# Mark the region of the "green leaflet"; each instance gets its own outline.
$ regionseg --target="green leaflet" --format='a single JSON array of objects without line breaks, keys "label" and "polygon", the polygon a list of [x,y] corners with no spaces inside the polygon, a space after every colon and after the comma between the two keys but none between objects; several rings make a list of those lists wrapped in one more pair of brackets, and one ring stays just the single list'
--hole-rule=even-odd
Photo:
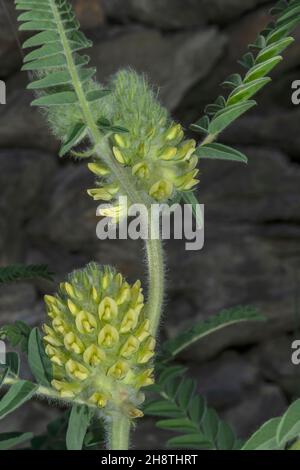
[{"label": "green leaflet", "polygon": [[48,267],[45,265],[29,265],[15,264],[10,266],[0,267],[0,284],[22,280],[39,278],[43,278],[47,280],[53,280],[53,273],[49,271]]},{"label": "green leaflet", "polygon": [[248,101],[240,103],[230,106],[228,106],[223,110],[216,114],[214,118],[210,124],[208,130],[210,134],[217,134],[221,132],[240,116],[256,105],[256,101]]},{"label": "green leaflet", "polygon": [[218,330],[237,323],[248,321],[264,321],[265,319],[254,307],[236,307],[234,308],[221,311],[220,313],[205,321],[200,322],[188,330],[178,335],[174,338],[164,343],[161,354],[161,360],[169,360],[174,357],[182,351],[206,336],[212,334]]},{"label": "green leaflet", "polygon": [[52,42],[56,42],[60,40],[60,38],[58,32],[54,31],[45,31],[47,32],[43,32],[39,33],[25,41],[22,46],[24,48],[30,48],[42,45],[51,43]]},{"label": "green leaflet", "polygon": [[168,440],[168,446],[172,448],[191,449],[200,449],[198,450],[204,449],[208,450],[213,448],[211,444],[208,440],[205,439],[205,435],[200,434],[189,434],[172,438]]},{"label": "green leaflet", "polygon": [[6,365],[9,369],[9,372],[17,376],[19,375],[20,364],[20,360],[19,355],[15,352],[9,352],[7,353],[6,354]]},{"label": "green leaflet", "polygon": [[300,5],[298,4],[294,5],[292,5],[283,12],[284,13],[280,15],[278,19],[278,24],[280,24],[288,20],[290,20],[290,18],[294,18],[295,16],[300,14]]},{"label": "green leaflet", "polygon": [[82,405],[73,405],[69,420],[67,432],[66,437],[66,444],[68,450],[81,450],[83,445],[84,439],[88,428],[92,418],[94,414],[94,410]]},{"label": "green leaflet", "polygon": [[6,378],[9,371],[9,368],[3,365],[1,365],[0,368],[0,389],[3,383],[4,383],[5,379]]},{"label": "green leaflet", "polygon": [[248,158],[242,153],[230,147],[224,145],[222,144],[214,143],[212,144],[208,144],[200,146],[196,149],[195,153],[199,158],[210,159],[227,160],[240,162],[244,163],[248,163]]},{"label": "green leaflet", "polygon": [[80,143],[87,135],[88,131],[88,129],[84,123],[78,123],[70,132],[69,136],[66,139],[59,152],[59,156],[62,157],[66,154],[74,147]]},{"label": "green leaflet", "polygon": [[293,439],[296,437],[300,436],[300,399],[292,404],[282,418],[278,426],[276,435],[277,443],[279,447],[284,446],[288,441]]},{"label": "green leaflet", "polygon": [[272,58],[271,58],[264,62],[253,67],[246,75],[244,79],[244,84],[246,84],[253,81],[265,76],[267,74],[274,68],[282,61],[282,57],[281,56],[277,56]]},{"label": "green leaflet", "polygon": [[6,416],[13,411],[19,407],[31,398],[37,389],[37,385],[32,384],[31,382],[25,381],[19,381],[11,386],[9,390],[3,397],[0,401],[0,420]]},{"label": "green leaflet", "polygon": [[[62,85],[71,84],[72,80],[70,75],[68,71],[64,71],[60,72],[54,72],[41,79],[34,82],[29,83],[27,89],[42,89],[52,87],[56,87]],[[79,71],[79,76],[83,84],[87,80],[91,79],[96,73],[96,68],[89,68],[87,69],[83,69]]]},{"label": "green leaflet", "polygon": [[160,395],[159,399],[151,401],[145,404],[144,411],[146,415],[157,416],[165,418],[156,422],[159,428],[176,432],[181,435],[168,440],[168,446],[173,447],[187,449],[203,449],[228,450],[238,447],[238,442],[233,432],[229,426],[220,419],[215,411],[208,407],[204,398],[196,393],[196,384],[193,380],[182,377],[184,370],[178,366],[173,367],[159,367],[160,371],[156,384],[152,387],[152,391]]},{"label": "green leaflet", "polygon": [[55,93],[44,96],[35,100],[30,104],[33,106],[58,106],[72,104],[77,103],[77,97],[76,93],[72,92],[58,92],[60,93]]},{"label": "green leaflet", "polygon": [[282,25],[282,26],[275,29],[267,38],[267,45],[269,45],[275,43],[287,35],[299,22],[300,18],[298,17],[292,20],[287,24]]},{"label": "green leaflet", "polygon": [[210,120],[208,116],[204,116],[195,123],[190,126],[191,130],[193,130],[196,132],[198,132],[206,134],[208,133],[209,123],[210,125]]},{"label": "green leaflet", "polygon": [[111,90],[106,89],[103,89],[99,90],[94,90],[87,93],[86,97],[88,102],[92,102],[101,99],[111,93]]},{"label": "green leaflet", "polygon": [[5,325],[0,328],[0,337],[8,340],[13,347],[18,346],[20,347],[21,351],[26,352],[28,351],[28,341],[31,329],[28,325],[21,321],[17,321],[13,324]]},{"label": "green leaflet", "polygon": [[244,445],[241,450],[273,450],[277,449],[276,434],[277,427],[280,421],[280,418],[274,418],[264,424],[257,432],[253,434],[250,438]]},{"label": "green leaflet", "polygon": [[15,432],[11,432],[9,433],[1,433],[0,436],[0,450],[6,450],[16,446],[17,445],[25,442],[33,438],[33,434],[29,432],[25,433]]},{"label": "green leaflet", "polygon": [[244,450],[283,450],[294,441],[292,440],[299,439],[300,433],[300,399],[291,404],[285,414],[281,417],[277,417],[272,419],[267,422],[251,436],[241,449]]},{"label": "green leaflet", "polygon": [[255,94],[268,83],[272,80],[268,77],[263,77],[265,78],[260,78],[250,82],[244,83],[235,89],[230,95],[227,101],[227,105],[229,106],[237,104],[252,97]]},{"label": "green leaflet", "polygon": [[277,56],[283,51],[291,44],[294,42],[294,38],[290,37],[286,38],[284,38],[277,42],[263,49],[258,55],[256,59],[256,64],[261,64],[266,61],[267,61],[275,56]]},{"label": "green leaflet", "polygon": [[38,383],[45,386],[49,386],[51,381],[52,375],[52,366],[51,362],[46,354],[45,355],[44,347],[40,333],[38,328],[34,328],[31,332],[29,337],[28,348],[28,361],[32,372]]}]

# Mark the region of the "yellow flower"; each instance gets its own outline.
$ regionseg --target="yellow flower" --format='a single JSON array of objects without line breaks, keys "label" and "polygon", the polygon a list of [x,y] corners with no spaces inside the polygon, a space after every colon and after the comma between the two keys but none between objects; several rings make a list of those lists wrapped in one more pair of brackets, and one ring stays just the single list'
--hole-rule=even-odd
[{"label": "yellow flower", "polygon": [[[144,78],[132,71],[120,71],[111,83],[112,95],[115,106],[115,121],[127,129],[126,135],[116,134],[111,134],[107,141],[108,145],[107,152],[112,154],[118,164],[131,174],[131,181],[138,191],[143,193],[147,198],[151,197],[154,201],[163,202],[170,201],[175,194],[194,189],[198,182],[196,178],[189,178],[190,167],[199,161],[193,158],[196,147],[196,141],[191,139],[185,139],[184,131],[181,125],[172,121],[167,112],[159,103],[156,96],[146,82]],[[106,167],[100,158],[96,158],[89,166],[90,170],[98,177],[97,181],[101,188],[88,190],[88,194],[96,200],[112,201],[116,202],[119,196],[125,196],[124,192],[117,184],[115,193],[111,193],[111,184],[117,183],[110,172],[105,173]],[[177,183],[183,179],[183,184]]]},{"label": "yellow flower", "polygon": [[[45,350],[53,366],[53,376],[52,385],[62,397],[68,400],[74,399],[101,408],[103,413],[109,413],[120,408],[132,418],[143,415],[138,409],[141,403],[140,388],[153,383],[151,360],[154,354],[155,342],[150,333],[150,323],[145,313],[144,300],[140,280],[131,285],[121,275],[109,267],[102,268],[93,262],[83,270],[75,271],[66,282],[61,284],[57,296],[46,296],[45,301],[50,319],[50,325],[44,325]],[[53,307],[55,307],[55,315],[53,319]]]}]

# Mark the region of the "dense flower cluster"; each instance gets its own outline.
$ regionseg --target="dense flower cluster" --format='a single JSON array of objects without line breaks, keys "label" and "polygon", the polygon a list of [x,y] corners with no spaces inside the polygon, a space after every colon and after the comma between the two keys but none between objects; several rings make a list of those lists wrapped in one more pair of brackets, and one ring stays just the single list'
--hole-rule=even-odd
[{"label": "dense flower cluster", "polygon": [[53,365],[53,375],[52,386],[65,398],[77,398],[109,411],[118,408],[131,417],[143,416],[138,407],[143,400],[143,395],[139,389],[153,383],[151,360],[154,354],[155,341],[149,332],[149,323],[144,312],[144,300],[140,280],[132,286],[110,267],[102,268],[93,263],[82,269],[71,274],[69,281],[61,284],[58,295],[45,297],[50,323],[44,326],[46,352]]},{"label": "dense flower cluster", "polygon": [[[125,70],[118,73],[114,79],[110,87],[113,91],[110,101],[110,107],[113,111],[113,122],[125,127],[129,132],[124,134],[116,133],[111,135],[109,142],[111,152],[118,163],[124,167],[134,178],[136,188],[155,201],[162,202],[172,198],[176,193],[192,190],[198,182],[196,178],[198,171],[196,167],[198,159],[194,154],[196,144],[195,140],[185,140],[182,127],[171,120],[167,112],[159,103],[145,79],[134,72]],[[98,181],[99,187],[91,189],[87,192],[96,200],[111,201],[121,194],[119,183],[111,178],[109,169],[98,159],[88,165],[90,170],[99,177]]]}]

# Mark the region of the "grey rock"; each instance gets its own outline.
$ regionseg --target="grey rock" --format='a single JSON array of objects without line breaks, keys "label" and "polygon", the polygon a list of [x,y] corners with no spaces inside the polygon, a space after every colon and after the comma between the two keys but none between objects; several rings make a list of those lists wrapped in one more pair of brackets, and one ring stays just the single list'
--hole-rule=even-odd
[{"label": "grey rock", "polygon": [[29,284],[17,283],[19,284],[3,285],[0,286],[0,295],[1,299],[0,306],[0,325],[9,324],[17,320],[22,320],[31,324],[37,321],[35,308],[37,300],[34,286]]},{"label": "grey rock", "polygon": [[223,413],[222,416],[227,422],[231,424],[239,437],[245,439],[249,437],[254,432],[266,421],[274,417],[282,415],[285,411],[287,407],[287,402],[279,387],[267,384],[263,384],[257,387],[244,397],[240,404]]},{"label": "grey rock", "polygon": [[243,396],[258,385],[259,375],[258,367],[252,364],[250,360],[245,360],[243,356],[231,351],[227,351],[213,360],[199,366],[193,365],[190,369],[192,376],[195,377],[199,385],[198,392],[207,398],[209,405],[220,410],[234,406],[239,403]]},{"label": "grey rock", "polygon": [[2,148],[11,147],[27,148],[34,149],[34,148],[45,149],[49,152],[55,151],[59,148],[59,144],[51,134],[51,132],[48,128],[47,123],[40,109],[31,107],[30,104],[34,97],[30,91],[26,90],[26,86],[28,82],[28,78],[24,72],[15,75],[6,82],[7,92],[7,101],[5,105],[0,106],[0,144]]},{"label": "grey rock", "polygon": [[291,336],[276,336],[269,340],[262,343],[256,348],[249,352],[249,358],[255,365],[259,366],[263,377],[267,380],[280,385],[281,389],[285,392],[290,399],[294,399],[299,396],[300,384],[300,376],[299,378],[300,367],[292,363],[292,344],[295,339],[299,339],[296,328],[297,326],[295,323],[295,333]]},{"label": "grey rock", "polygon": [[197,32],[172,34],[166,36],[155,30],[130,28],[124,32],[121,31],[117,34],[104,38],[96,44],[91,52],[94,62],[100,64],[99,73],[102,80],[109,77],[121,68],[130,67],[149,76],[151,83],[160,88],[160,96],[164,104],[171,110],[179,104],[185,94],[196,82],[209,75],[212,68],[222,53],[225,42],[224,37],[212,28]]},{"label": "grey rock", "polygon": [[1,170],[0,175],[1,194],[0,209],[0,219],[1,233],[0,237],[1,255],[0,259],[2,264],[8,264],[13,260],[21,260],[21,247],[24,242],[24,223],[35,214],[44,197],[47,197],[47,189],[46,178],[51,176],[55,166],[54,160],[52,156],[41,153],[35,150],[0,150],[0,166]]},{"label": "grey rock", "polygon": [[0,78],[5,78],[19,67],[22,62],[22,55],[18,45],[19,37],[14,1],[9,0],[3,0],[0,5]]},{"label": "grey rock", "polygon": [[202,25],[208,22],[221,23],[222,25],[259,5],[265,2],[262,0],[248,0],[241,2],[237,0],[167,0],[163,1],[159,0],[103,0],[105,10],[108,16],[123,22],[127,22],[131,20],[135,20],[163,28],[170,29],[185,28],[189,28]]}]

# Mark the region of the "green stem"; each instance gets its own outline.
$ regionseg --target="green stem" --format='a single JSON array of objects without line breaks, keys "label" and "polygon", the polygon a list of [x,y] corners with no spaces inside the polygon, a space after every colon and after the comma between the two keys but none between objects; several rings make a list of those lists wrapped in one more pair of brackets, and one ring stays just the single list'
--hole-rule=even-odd
[{"label": "green stem", "polygon": [[219,134],[208,134],[201,144],[199,145],[202,146],[207,145],[212,143],[217,139],[218,135]]},{"label": "green stem", "polygon": [[155,338],[158,329],[161,316],[164,297],[164,261],[162,243],[160,239],[155,239],[150,237],[146,244],[148,267],[149,276],[148,295],[148,301],[146,306],[147,310],[147,316],[150,321],[150,327],[151,333]]},{"label": "green stem", "polygon": [[109,424],[108,447],[109,450],[128,450],[129,446],[130,425],[131,427],[130,419],[124,415],[120,413],[116,413],[112,416],[112,420]]}]

